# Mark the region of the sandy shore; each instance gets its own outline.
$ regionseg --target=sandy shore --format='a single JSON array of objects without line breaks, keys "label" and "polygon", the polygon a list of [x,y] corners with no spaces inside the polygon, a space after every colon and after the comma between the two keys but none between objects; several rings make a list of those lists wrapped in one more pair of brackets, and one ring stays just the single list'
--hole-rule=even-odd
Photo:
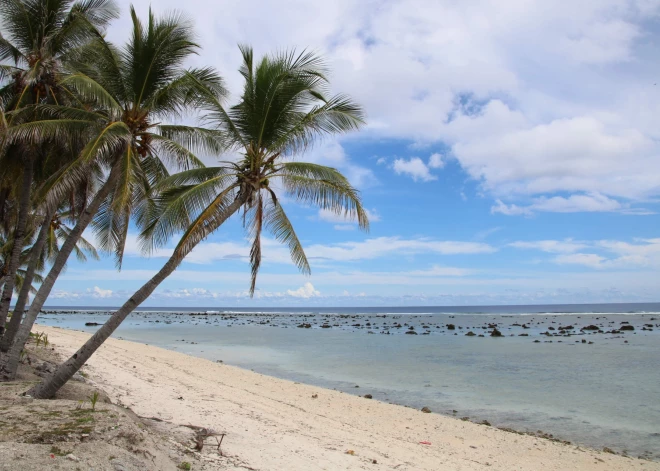
[{"label": "sandy shore", "polygon": [[[529,436],[506,432],[490,427],[345,394],[339,392],[278,379],[230,366],[154,347],[111,338],[89,361],[86,371],[108,394],[113,401],[129,407],[140,416],[157,417],[174,423],[204,426],[227,432],[223,445],[224,452],[235,457],[233,469],[277,470],[482,470],[660,470],[660,463],[627,458]],[[64,355],[70,354],[90,336],[86,333],[39,326]]]}]

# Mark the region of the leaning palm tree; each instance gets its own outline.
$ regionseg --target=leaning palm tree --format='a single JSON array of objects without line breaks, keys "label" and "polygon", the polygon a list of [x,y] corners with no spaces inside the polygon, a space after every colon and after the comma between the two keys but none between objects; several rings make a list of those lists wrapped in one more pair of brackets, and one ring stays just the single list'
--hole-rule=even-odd
[{"label": "leaning palm tree", "polygon": [[246,82],[240,102],[227,110],[217,95],[199,83],[198,89],[201,101],[209,109],[205,124],[212,124],[223,133],[230,148],[241,153],[241,158],[236,162],[224,162],[220,167],[193,169],[173,176],[161,184],[162,191],[155,207],[143,214],[143,240],[149,248],[165,243],[174,233],[185,230],[172,255],[158,273],[144,285],[70,358],[58,367],[54,374],[27,393],[36,398],[51,398],[110,336],[126,317],[150,295],[160,283],[176,269],[190,251],[234,214],[242,211],[244,224],[252,240],[250,259],[252,275],[250,292],[254,292],[257,274],[261,263],[261,233],[265,228],[289,248],[294,263],[305,273],[311,272],[308,261],[292,225],[280,203],[278,193],[282,191],[300,201],[355,218],[363,229],[368,229],[368,220],[357,192],[337,170],[314,164],[294,161],[317,137],[356,130],[363,121],[361,108],[343,95],[326,98],[327,81],[322,61],[315,54],[290,52],[274,56],[265,56],[255,67],[251,48],[241,47],[244,62],[240,70]]},{"label": "leaning palm tree", "polygon": [[149,195],[151,185],[168,175],[168,168],[188,169],[203,166],[191,150],[220,151],[218,133],[183,125],[162,125],[161,120],[179,116],[193,105],[192,85],[202,82],[221,97],[225,92],[222,80],[208,69],[184,70],[181,65],[200,48],[193,40],[192,25],[177,13],[157,19],[150,9],[147,24],[142,23],[131,7],[133,26],[132,37],[122,49],[115,48],[100,35],[69,62],[72,72],[58,84],[83,103],[84,107],[42,106],[39,110],[52,113],[66,123],[87,123],[97,130],[69,170],[61,173],[61,182],[52,183],[54,199],[61,196],[60,186],[68,191],[67,180],[93,164],[105,166],[107,174],[91,201],[79,216],[33,300],[17,334],[7,359],[0,367],[3,378],[11,379],[15,376],[21,351],[40,311],[83,231],[94,217],[94,228],[99,232],[100,249],[116,251],[117,265],[121,265],[123,250],[131,216],[151,207]]},{"label": "leaning palm tree", "polygon": [[[62,62],[70,52],[84,44],[95,34],[117,16],[117,10],[112,0],[3,0],[0,4],[0,15],[4,35],[0,33],[0,100],[5,110],[16,110],[26,106],[44,103],[57,103],[59,94],[57,80],[62,68]],[[15,229],[12,237],[13,249],[9,260],[0,302],[0,334],[3,329],[9,306],[14,283],[14,274],[17,269],[25,235],[30,204],[35,155],[39,147],[18,141],[8,146],[0,145],[0,157],[5,168],[11,165],[17,167],[21,184]]]}]

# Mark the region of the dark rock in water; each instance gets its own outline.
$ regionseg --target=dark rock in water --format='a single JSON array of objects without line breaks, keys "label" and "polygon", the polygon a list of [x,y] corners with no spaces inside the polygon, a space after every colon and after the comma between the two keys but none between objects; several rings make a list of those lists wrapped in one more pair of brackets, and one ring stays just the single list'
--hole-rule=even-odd
[{"label": "dark rock in water", "polygon": [[456,328],[454,324],[447,324],[446,327],[449,330],[455,330]]},{"label": "dark rock in water", "polygon": [[582,327],[581,330],[600,330],[600,328],[598,326],[594,325],[587,325],[589,326]]},{"label": "dark rock in water", "polygon": [[414,335],[419,335],[413,330],[409,330],[405,332],[405,334]]},{"label": "dark rock in water", "polygon": [[521,333],[523,334],[519,334],[519,336],[529,336],[529,334],[525,333]]},{"label": "dark rock in water", "polygon": [[491,329],[495,329],[497,328],[497,324],[495,323],[490,323],[492,324],[488,324],[488,328]]},{"label": "dark rock in water", "polygon": [[325,328],[331,328],[331,326],[327,324],[322,324],[324,325],[321,325],[321,328],[327,329]]},{"label": "dark rock in water", "polygon": [[426,407],[424,407],[420,410],[425,413],[430,413],[432,412],[431,409],[425,406]]},{"label": "dark rock in water", "polygon": [[297,326],[299,328],[311,328],[311,324],[307,323],[304,323]]},{"label": "dark rock in water", "polygon": [[464,335],[467,336],[476,336],[476,334],[474,332],[470,331]]},{"label": "dark rock in water", "polygon": [[569,325],[565,326],[561,326],[560,325],[559,330],[573,330],[574,328],[574,326],[572,325]]},{"label": "dark rock in water", "polygon": [[367,399],[371,399],[374,397],[370,394],[367,394],[363,396],[363,397]]},{"label": "dark rock in water", "polygon": [[484,420],[480,423],[487,426],[491,426],[491,423],[489,421],[485,420]]},{"label": "dark rock in water", "polygon": [[582,339],[581,341],[583,344],[588,342],[587,341],[586,339]]},{"label": "dark rock in water", "polygon": [[634,326],[630,325],[622,325],[619,329],[619,330],[624,331],[633,331],[635,330]]},{"label": "dark rock in water", "polygon": [[502,333],[499,330],[495,328],[491,333],[490,336],[493,337],[503,337]]},{"label": "dark rock in water", "polygon": [[529,329],[530,327],[525,324],[524,324],[521,326],[525,329]]},{"label": "dark rock in water", "polygon": [[88,322],[84,324],[86,325],[84,326],[98,326],[102,325],[102,324],[94,322]]},{"label": "dark rock in water", "polygon": [[551,326],[547,328],[549,329],[547,330],[553,330],[551,331],[557,330],[553,327]]},{"label": "dark rock in water", "polygon": [[540,343],[540,340],[534,340],[534,343]]}]

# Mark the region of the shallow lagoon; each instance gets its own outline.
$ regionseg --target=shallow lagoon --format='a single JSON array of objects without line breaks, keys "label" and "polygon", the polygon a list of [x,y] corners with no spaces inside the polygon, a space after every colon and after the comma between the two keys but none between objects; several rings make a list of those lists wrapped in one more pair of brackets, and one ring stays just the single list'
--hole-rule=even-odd
[{"label": "shallow lagoon", "polygon": [[[605,446],[634,455],[660,459],[660,319],[660,313],[614,313],[441,313],[429,314],[341,309],[334,312],[212,312],[140,312],[130,315],[114,336],[228,363],[278,377],[334,388],[352,394],[371,394],[377,399],[418,408],[425,406],[436,412],[526,431],[543,431],[565,440],[600,448]],[[39,317],[39,323],[93,332],[97,327],[84,324],[105,322],[108,311],[68,313],[49,311]],[[603,333],[579,330],[587,325],[597,325]],[[490,337],[493,323],[504,337]],[[618,331],[624,325],[633,326],[634,331]],[[405,335],[412,326],[417,335]],[[478,335],[471,337],[464,335],[470,331]],[[308,323],[311,328],[298,328]],[[573,329],[558,329],[572,325]]]}]

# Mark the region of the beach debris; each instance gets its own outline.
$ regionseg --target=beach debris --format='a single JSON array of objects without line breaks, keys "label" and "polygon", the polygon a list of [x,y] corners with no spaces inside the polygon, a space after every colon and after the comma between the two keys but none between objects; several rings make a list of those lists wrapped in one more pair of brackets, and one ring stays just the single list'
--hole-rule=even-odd
[{"label": "beach debris", "polygon": [[377,460],[376,459],[372,459],[372,464],[377,464]]},{"label": "beach debris", "polygon": [[69,460],[75,462],[79,462],[80,460],[79,458],[72,454],[67,454],[66,457]]},{"label": "beach debris", "polygon": [[431,442],[427,441],[420,441],[419,443],[423,445],[431,445]]},{"label": "beach debris", "polygon": [[312,399],[314,399],[318,398],[318,394],[314,393],[316,394],[314,394],[310,397],[312,397]]},{"label": "beach debris", "polygon": [[350,449],[345,452],[345,454],[346,454],[354,456],[355,455],[355,451]]},{"label": "beach debris", "polygon": [[102,324],[95,322],[87,322],[86,321],[85,326],[99,326]]},{"label": "beach debris", "polygon": [[363,397],[367,399],[371,399],[374,397],[370,394],[365,394]]},{"label": "beach debris", "polygon": [[218,432],[211,428],[196,426],[188,424],[189,425],[182,425],[193,430],[194,432],[195,450],[199,451],[203,450],[205,443],[206,438],[215,438],[217,443],[217,450],[220,456],[224,456],[221,449],[221,445],[223,440],[226,435],[226,432]]},{"label": "beach debris", "polygon": [[424,413],[430,413],[432,412],[430,408],[425,406],[420,410]]}]

